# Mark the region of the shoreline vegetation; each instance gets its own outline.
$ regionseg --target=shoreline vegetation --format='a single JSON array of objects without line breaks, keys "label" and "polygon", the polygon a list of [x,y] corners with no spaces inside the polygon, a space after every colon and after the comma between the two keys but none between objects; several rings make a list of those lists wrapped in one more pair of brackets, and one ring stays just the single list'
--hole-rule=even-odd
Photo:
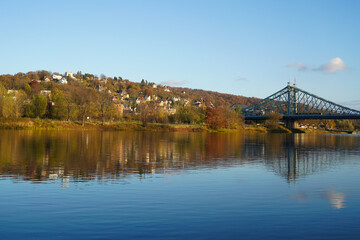
[{"label": "shoreline vegetation", "polygon": [[222,128],[214,130],[210,128],[205,124],[172,124],[150,123],[145,126],[140,122],[135,121],[131,122],[121,121],[123,122],[105,122],[104,124],[101,122],[92,122],[88,121],[83,125],[81,121],[68,121],[45,119],[33,119],[29,118],[13,119],[8,119],[0,118],[0,129],[25,130],[84,130],[117,131],[157,131],[180,132],[230,132],[253,133],[346,133],[349,131],[318,129],[301,129],[297,128],[292,130],[280,125],[274,128],[270,128],[263,125],[247,124],[237,128],[231,129]]}]

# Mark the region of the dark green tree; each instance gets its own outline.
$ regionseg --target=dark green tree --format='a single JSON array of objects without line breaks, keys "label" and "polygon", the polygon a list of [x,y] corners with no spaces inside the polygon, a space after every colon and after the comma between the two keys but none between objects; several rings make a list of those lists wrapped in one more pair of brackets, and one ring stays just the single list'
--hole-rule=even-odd
[{"label": "dark green tree", "polygon": [[35,98],[34,96],[33,105],[33,111],[34,117],[38,117],[41,118],[46,114],[47,106],[47,99],[44,95],[40,94],[38,94]]}]

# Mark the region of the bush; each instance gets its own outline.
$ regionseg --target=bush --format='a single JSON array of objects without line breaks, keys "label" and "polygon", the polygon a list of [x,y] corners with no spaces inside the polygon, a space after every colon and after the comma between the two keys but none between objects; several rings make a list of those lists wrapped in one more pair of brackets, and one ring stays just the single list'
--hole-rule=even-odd
[{"label": "bush", "polygon": [[273,112],[266,115],[266,117],[267,121],[266,119],[265,125],[266,127],[271,129],[275,129],[279,127],[279,123],[281,119],[281,114]]},{"label": "bush", "polygon": [[205,120],[208,127],[212,129],[216,129],[223,128],[227,126],[227,122],[224,116],[223,112],[221,108],[208,108],[206,112],[206,120]]}]

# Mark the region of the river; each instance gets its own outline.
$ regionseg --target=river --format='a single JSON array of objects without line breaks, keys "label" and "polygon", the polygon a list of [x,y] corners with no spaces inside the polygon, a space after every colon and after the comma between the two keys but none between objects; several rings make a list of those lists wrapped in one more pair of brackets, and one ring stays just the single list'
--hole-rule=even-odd
[{"label": "river", "polygon": [[0,239],[357,239],[360,235],[360,135],[264,134],[213,133],[132,132],[100,131],[44,131],[0,130]]}]

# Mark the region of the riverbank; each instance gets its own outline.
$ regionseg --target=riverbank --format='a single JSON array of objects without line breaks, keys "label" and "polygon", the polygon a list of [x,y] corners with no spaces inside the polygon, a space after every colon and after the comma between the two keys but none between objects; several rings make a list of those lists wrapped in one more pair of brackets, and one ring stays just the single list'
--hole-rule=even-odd
[{"label": "riverbank", "polygon": [[80,121],[64,121],[45,119],[38,119],[22,118],[20,119],[0,119],[0,129],[13,129],[36,130],[106,130],[123,131],[127,130],[142,131],[162,131],[185,132],[232,132],[236,131],[253,132],[261,132],[265,133],[268,132],[266,128],[262,126],[250,125],[243,126],[237,129],[221,129],[217,130],[209,129],[206,125],[196,124],[172,124],[150,123],[144,127],[141,122],[106,122],[104,125],[100,122],[85,122],[84,127]]},{"label": "riverbank", "polygon": [[106,122],[104,125],[100,122],[85,122],[83,127],[82,122],[78,121],[64,121],[45,119],[38,119],[22,118],[20,119],[0,119],[0,129],[13,129],[36,130],[116,130],[120,131],[125,130],[148,131],[161,131],[165,130],[170,131],[195,131],[193,132],[208,131],[207,127],[204,125],[196,125],[174,124],[166,124],[150,123],[145,127],[139,122]]},{"label": "riverbank", "polygon": [[104,124],[100,122],[86,122],[83,127],[81,121],[64,121],[45,119],[38,119],[23,118],[19,119],[0,119],[0,129],[12,129],[35,130],[101,130],[126,131],[130,130],[137,131],[158,131],[181,132],[235,132],[258,133],[334,133],[333,131],[329,131],[322,129],[313,129],[309,130],[297,129],[288,129],[283,126],[279,126],[274,129],[269,129],[261,125],[243,125],[236,129],[222,129],[214,130],[209,128],[205,125],[197,124],[172,124],[150,123],[145,127],[139,122],[108,122]]}]

